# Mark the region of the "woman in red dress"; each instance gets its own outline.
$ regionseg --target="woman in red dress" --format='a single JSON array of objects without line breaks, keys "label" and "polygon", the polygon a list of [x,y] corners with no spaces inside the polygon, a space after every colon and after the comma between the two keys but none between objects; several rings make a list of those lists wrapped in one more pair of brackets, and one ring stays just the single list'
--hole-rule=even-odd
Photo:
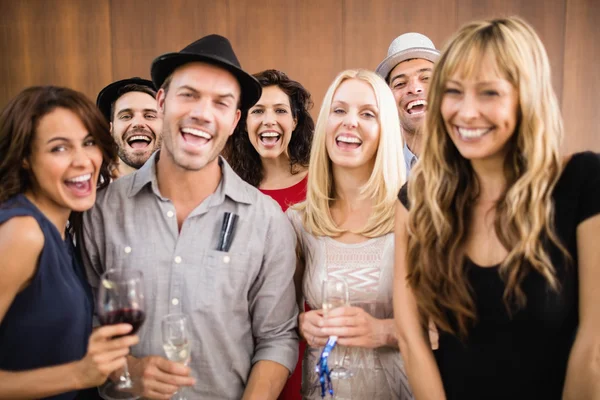
[{"label": "woman in red dress", "polygon": [[[224,157],[240,177],[277,201],[284,212],[290,205],[304,201],[306,194],[308,164],[314,128],[314,122],[309,112],[313,104],[309,92],[299,83],[290,79],[285,73],[275,70],[266,70],[254,75],[264,89],[258,102],[243,115],[234,133],[229,140],[223,152]],[[301,357],[295,371],[288,381],[279,398],[281,400],[300,400],[301,376]],[[300,355],[304,353],[306,342],[300,341]]]},{"label": "woman in red dress", "polygon": [[306,191],[306,177],[314,126],[314,122],[309,111],[313,104],[309,92],[299,83],[288,78],[285,73],[275,70],[266,70],[254,75],[263,87],[262,95],[258,102],[243,115],[241,121],[225,147],[223,154],[236,173],[246,181],[277,201],[284,211],[291,205],[304,200]]}]

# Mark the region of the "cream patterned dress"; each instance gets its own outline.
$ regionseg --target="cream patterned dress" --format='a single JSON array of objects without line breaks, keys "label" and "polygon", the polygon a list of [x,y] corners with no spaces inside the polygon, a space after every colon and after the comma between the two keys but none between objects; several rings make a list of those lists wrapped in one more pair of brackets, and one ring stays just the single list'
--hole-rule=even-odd
[{"label": "cream patterned dress", "polygon": [[[345,244],[328,237],[313,235],[304,230],[299,212],[291,209],[286,212],[293,226],[306,261],[302,287],[304,299],[313,310],[322,308],[321,290],[322,282],[325,278],[344,279],[348,284],[351,305],[363,308],[373,316],[380,319],[393,318],[392,301],[394,245],[394,237],[393,233],[356,244]],[[353,372],[352,378],[345,380],[332,380],[336,399],[371,400],[398,400],[413,399],[398,349],[386,347],[371,349],[352,347],[336,347],[329,361],[343,360],[344,366]],[[322,349],[308,346],[304,355],[302,369],[302,392],[304,400],[321,399],[318,378],[315,368]]]}]

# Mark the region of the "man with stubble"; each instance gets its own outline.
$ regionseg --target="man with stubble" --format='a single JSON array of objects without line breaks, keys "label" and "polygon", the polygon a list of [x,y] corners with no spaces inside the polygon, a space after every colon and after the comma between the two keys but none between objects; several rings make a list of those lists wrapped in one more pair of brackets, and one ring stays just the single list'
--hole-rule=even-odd
[{"label": "man with stubble", "polygon": [[421,135],[419,131],[425,119],[427,108],[427,93],[431,76],[433,71],[434,63],[438,60],[440,53],[429,38],[419,33],[405,33],[394,40],[389,47],[388,56],[377,67],[376,72],[385,79],[391,89],[396,100],[403,134],[404,144],[403,152],[406,164],[407,176],[418,157],[421,151]]},{"label": "man with stubble", "polygon": [[156,93],[154,85],[151,81],[136,77],[113,82],[99,93],[96,103],[110,124],[111,133],[118,146],[119,163],[114,177],[121,177],[139,169],[161,145],[162,120],[157,112]]}]

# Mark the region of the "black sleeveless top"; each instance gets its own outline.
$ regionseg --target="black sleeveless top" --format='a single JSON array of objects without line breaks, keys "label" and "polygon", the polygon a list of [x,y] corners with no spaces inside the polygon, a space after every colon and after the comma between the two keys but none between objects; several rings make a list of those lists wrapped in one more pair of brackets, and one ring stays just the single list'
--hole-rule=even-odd
[{"label": "black sleeveless top", "polygon": [[[553,244],[547,247],[561,286],[558,292],[551,290],[541,275],[535,272],[530,272],[522,284],[527,300],[526,306],[509,316],[502,298],[505,285],[498,273],[498,266],[482,268],[467,260],[466,267],[477,312],[477,322],[470,330],[465,342],[445,332],[440,332],[439,349],[434,353],[448,400],[489,399],[561,399],[569,354],[574,341],[578,325],[578,261],[576,237],[577,226],[583,221],[600,213],[600,156],[591,152],[574,154],[565,167],[553,194],[555,205],[555,231],[574,261],[568,265],[563,254]],[[406,190],[405,186],[398,197],[407,205]]]},{"label": "black sleeveless top", "polygon": [[[0,325],[0,369],[10,371],[20,371],[63,364],[83,358],[87,351],[88,340],[91,333],[92,323],[93,297],[83,271],[74,253],[74,249],[70,238],[63,240],[55,226],[23,195],[17,195],[0,206],[0,224],[18,216],[31,216],[35,218],[44,234],[45,242],[35,274],[30,284],[15,297]],[[70,392],[47,398],[55,400],[72,400],[77,396],[77,392]]]}]

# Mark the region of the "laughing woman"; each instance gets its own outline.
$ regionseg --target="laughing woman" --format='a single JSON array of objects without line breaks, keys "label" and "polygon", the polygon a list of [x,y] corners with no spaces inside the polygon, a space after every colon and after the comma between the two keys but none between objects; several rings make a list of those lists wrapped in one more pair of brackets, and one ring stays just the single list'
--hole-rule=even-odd
[{"label": "laughing woman", "polygon": [[[310,93],[299,83],[288,78],[285,73],[275,70],[266,70],[254,75],[263,88],[261,98],[241,119],[236,130],[227,143],[223,154],[234,170],[240,177],[277,201],[284,212],[290,205],[303,201],[306,195],[307,170],[314,127],[314,123],[309,111],[312,106]],[[299,359],[295,371],[288,381],[279,398],[283,400],[299,400],[301,387],[301,359]],[[300,355],[305,350],[305,342],[300,342]]]},{"label": "laughing woman", "polygon": [[127,334],[132,326],[125,324],[103,327],[92,332],[93,299],[82,269],[74,253],[70,233],[78,227],[77,218],[94,204],[97,184],[110,182],[108,166],[116,157],[116,149],[109,132],[108,124],[93,104],[81,94],[69,89],[53,87],[33,87],[23,91],[7,105],[0,117],[0,262],[0,398],[38,399],[45,398],[68,400],[77,398],[79,390],[96,386],[104,382],[109,374],[123,365],[129,347],[138,341],[137,336],[113,337]]},{"label": "laughing woman", "polygon": [[254,75],[263,88],[262,95],[258,102],[243,115],[236,131],[229,140],[223,152],[224,156],[238,175],[247,182],[275,199],[285,211],[290,205],[304,200],[306,193],[306,176],[314,127],[314,123],[309,111],[312,106],[310,94],[301,84],[288,78],[285,73],[275,70],[266,70]]},{"label": "laughing woman", "polygon": [[[303,395],[305,399],[321,399],[315,367],[319,356],[329,336],[339,336],[337,354],[346,356],[340,364],[350,369],[353,375],[350,379],[334,379],[334,388],[337,398],[382,400],[411,398],[398,349],[392,313],[392,281],[394,245],[394,207],[397,192],[404,182],[405,166],[402,156],[402,139],[397,111],[392,93],[383,79],[372,72],[361,70],[347,70],[338,75],[325,96],[316,127],[308,174],[307,200],[287,212],[298,235],[298,265],[295,278],[299,305],[305,300],[313,310],[300,313],[299,331],[308,343],[303,362]],[[342,279],[348,283],[350,305],[330,310],[326,319],[323,313],[321,287],[324,279]]]},{"label": "laughing woman", "polygon": [[[575,154],[565,160],[558,155],[563,130],[558,103],[552,88],[549,62],[541,41],[530,26],[516,17],[467,24],[451,39],[436,66],[430,86],[422,156],[408,183],[408,200],[402,191],[396,214],[396,265],[394,306],[401,350],[416,399],[590,399],[600,397],[600,292],[597,288],[600,277],[600,156],[590,152]],[[425,337],[425,321],[432,319],[440,332],[439,349],[433,356]]]}]

